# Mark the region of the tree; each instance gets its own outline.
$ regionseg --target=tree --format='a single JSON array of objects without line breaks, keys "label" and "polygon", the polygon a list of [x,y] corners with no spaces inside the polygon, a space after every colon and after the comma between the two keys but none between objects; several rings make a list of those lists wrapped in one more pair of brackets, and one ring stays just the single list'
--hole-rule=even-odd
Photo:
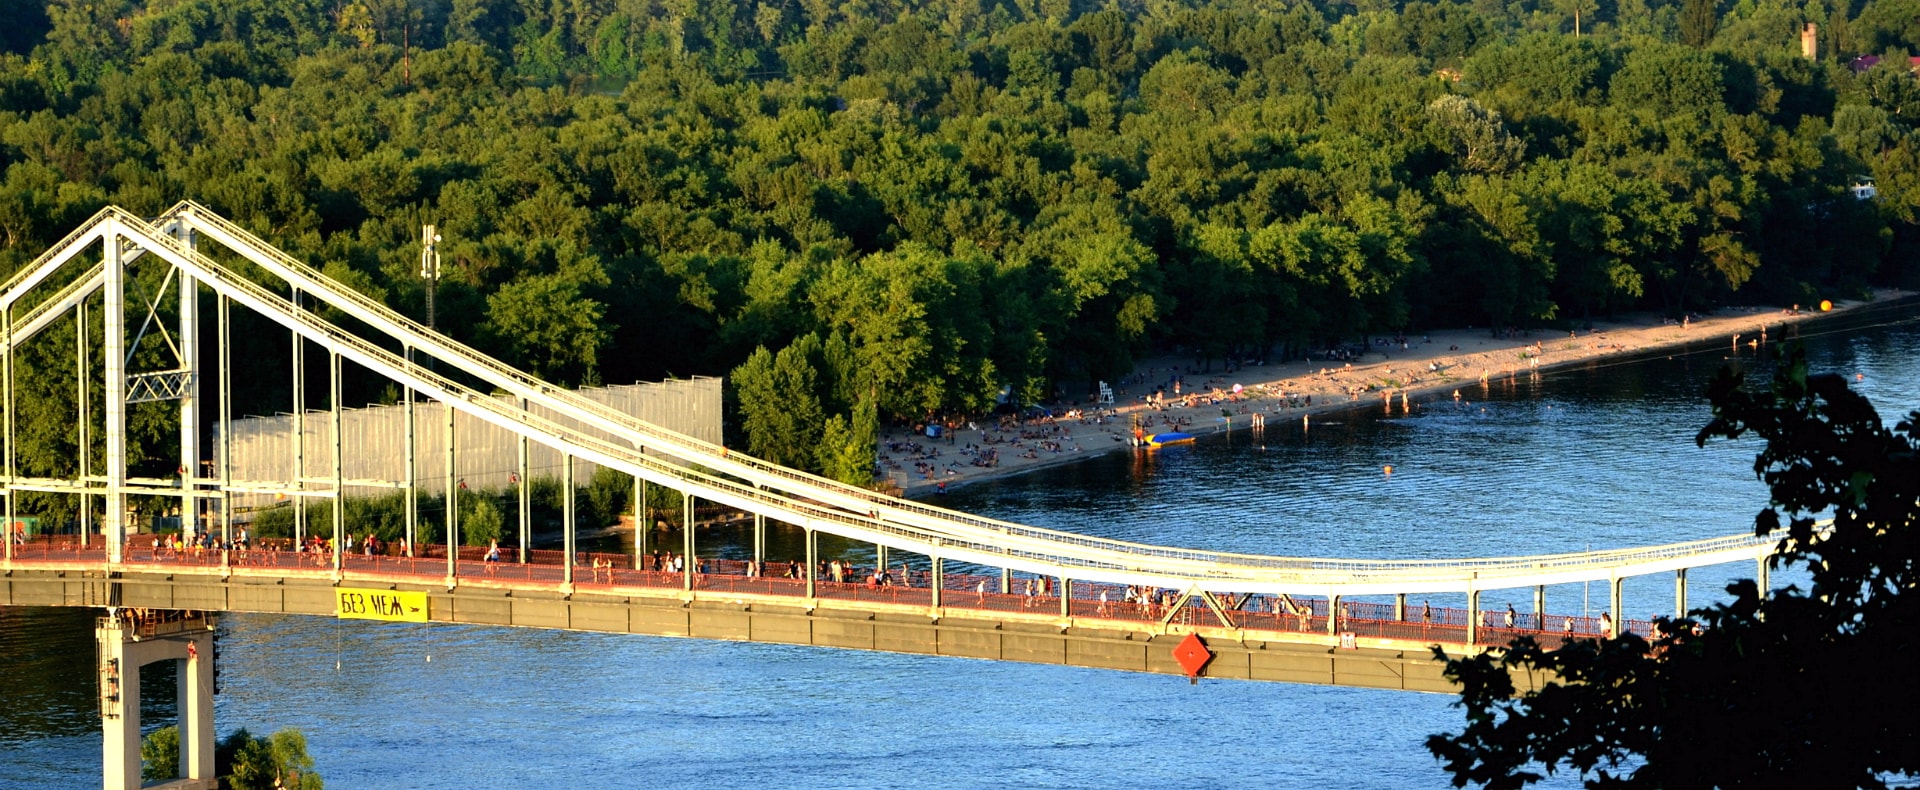
[{"label": "tree", "polygon": [[489,329],[525,367],[549,380],[566,381],[592,374],[598,365],[600,348],[607,343],[610,333],[603,319],[604,305],[582,294],[579,283],[561,274],[528,276],[502,287],[487,299]]},{"label": "tree", "polygon": [[154,731],[143,738],[140,751],[142,763],[142,780],[149,782],[170,780],[179,776],[179,730],[177,726],[170,725]]},{"label": "tree", "polygon": [[730,378],[749,453],[772,462],[800,468],[813,468],[816,447],[827,418],[820,397],[820,374],[813,361],[821,345],[817,336],[808,334],[776,355],[762,346],[745,362],[734,370]]},{"label": "tree", "polygon": [[1712,40],[1718,25],[1717,0],[1685,0],[1681,10],[1680,23],[1680,32],[1683,43],[1696,49],[1703,48]]},{"label": "tree", "polygon": [[1871,53],[1883,53],[1897,47],[1911,50],[1920,46],[1920,0],[1878,0],[1863,6],[1852,24],[1853,32],[1862,52]]},{"label": "tree", "polygon": [[1504,125],[1500,113],[1488,110],[1470,98],[1449,94],[1436,99],[1427,106],[1428,115],[1450,141],[1450,147],[1464,169],[1477,172],[1504,172],[1518,165],[1525,154],[1525,142],[1511,135]]},{"label": "tree", "polygon": [[[1802,352],[1785,353],[1769,390],[1749,391],[1740,375],[1724,369],[1708,390],[1715,414],[1696,441],[1756,434],[1766,441],[1753,466],[1772,494],[1756,519],[1757,534],[1784,536],[1772,565],[1804,567],[1812,588],[1762,591],[1749,579],[1728,586],[1733,601],[1690,613],[1696,620],[1658,621],[1664,637],[1569,641],[1552,650],[1524,637],[1508,647],[1448,663],[1448,676],[1461,684],[1468,725],[1462,733],[1431,736],[1427,744],[1459,786],[1472,782],[1498,788],[1521,787],[1564,768],[1578,771],[1594,787],[1887,787],[1887,780],[1920,776],[1920,730],[1911,714],[1920,696],[1914,684],[1891,680],[1884,672],[1909,665],[1920,638],[1920,410],[1888,430],[1869,403],[1836,374],[1809,375]],[[1559,679],[1516,697],[1510,671],[1542,672]],[[1830,512],[1831,526],[1815,518]]]},{"label": "tree", "polygon": [[851,416],[833,415],[826,422],[817,450],[817,464],[823,475],[848,484],[864,486],[872,483],[874,475],[877,434],[877,415],[873,398],[861,398]]},{"label": "tree", "polygon": [[323,790],[323,780],[314,769],[314,761],[307,753],[304,735],[297,728],[285,728],[267,737],[254,737],[246,728],[240,728],[219,742],[216,748],[216,770],[227,779],[225,786],[234,790]]},{"label": "tree", "polygon": [[467,545],[480,546],[488,545],[501,537],[504,519],[500,510],[490,498],[483,496],[466,498],[472,503],[460,524],[462,536]]}]

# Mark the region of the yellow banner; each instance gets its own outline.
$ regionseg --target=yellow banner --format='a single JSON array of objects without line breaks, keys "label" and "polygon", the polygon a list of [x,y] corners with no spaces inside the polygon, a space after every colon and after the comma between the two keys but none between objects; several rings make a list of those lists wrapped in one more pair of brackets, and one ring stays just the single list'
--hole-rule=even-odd
[{"label": "yellow banner", "polygon": [[386,621],[417,622],[428,622],[427,597],[426,592],[373,589],[336,588],[336,617],[344,619],[366,619]]}]

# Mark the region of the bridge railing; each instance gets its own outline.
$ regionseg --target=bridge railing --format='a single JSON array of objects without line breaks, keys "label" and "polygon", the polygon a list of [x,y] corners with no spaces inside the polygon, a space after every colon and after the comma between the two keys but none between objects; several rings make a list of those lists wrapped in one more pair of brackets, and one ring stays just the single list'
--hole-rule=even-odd
[{"label": "bridge railing", "polygon": [[[1168,625],[1327,637],[1336,634],[1424,643],[1466,644],[1468,621],[1477,616],[1457,607],[1405,606],[1362,600],[1341,600],[1338,622],[1328,629],[1329,600],[1309,596],[1224,595],[1219,598],[1228,610],[1226,622],[1199,596],[1181,596],[1174,590],[1075,581],[1067,588],[1064,608],[1057,588],[1041,586],[1039,577],[1015,577],[1010,593],[999,592],[999,575],[944,573],[940,601],[942,609],[1120,623],[1150,628]],[[228,552],[175,547],[144,539],[119,568],[209,572],[225,558],[233,575],[252,576],[298,573],[324,578],[331,575],[333,558],[330,553],[258,547]],[[804,574],[798,563],[765,562],[761,575],[749,575],[744,560],[712,559],[700,562],[691,587],[695,594],[738,594],[807,600]],[[888,572],[893,584],[879,584],[871,568],[849,568],[845,582],[816,579],[814,599],[923,608],[934,604],[929,571]],[[456,568],[465,585],[558,588],[565,580],[564,552],[535,550],[529,563],[484,560],[485,547],[459,547]],[[1478,612],[1477,643],[1496,645],[1525,634],[1550,645],[1557,639],[1600,637],[1607,627],[1599,618],[1584,615],[1515,613],[1509,626],[1503,608]],[[632,555],[582,552],[575,555],[574,589],[680,591],[688,582],[683,572],[632,567]],[[415,546],[418,556],[342,554],[342,570],[349,585],[358,579],[438,585],[446,573],[445,546]],[[16,546],[16,566],[42,564],[50,568],[107,567],[99,544],[82,547],[71,536],[40,537]],[[1632,618],[1622,622],[1622,631],[1650,635],[1651,622]]]}]

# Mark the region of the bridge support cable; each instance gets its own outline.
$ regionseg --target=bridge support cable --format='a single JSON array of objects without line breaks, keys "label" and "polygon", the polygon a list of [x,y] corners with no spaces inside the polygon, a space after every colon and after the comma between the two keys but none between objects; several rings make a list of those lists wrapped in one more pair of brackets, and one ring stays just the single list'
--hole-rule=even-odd
[{"label": "bridge support cable", "polygon": [[[16,411],[14,397],[13,363],[15,350],[13,340],[13,311],[11,305],[0,306],[0,334],[4,334],[5,346],[4,361],[0,361],[0,388],[4,388],[4,397],[0,399],[0,408],[4,408],[4,460],[5,474],[10,481],[17,478],[15,422]],[[17,492],[10,490],[5,495],[5,524],[4,535],[0,535],[5,541],[5,561],[10,564],[13,560],[15,539],[14,531],[19,523],[16,517]]]},{"label": "bridge support cable", "polygon": [[651,528],[646,512],[646,482],[644,478],[634,474],[632,491],[633,503],[634,545],[634,570],[645,570],[646,544],[646,537]]},{"label": "bridge support cable", "polygon": [[753,534],[752,543],[753,561],[757,567],[763,567],[765,559],[765,540],[766,518],[764,513],[754,512],[753,517]]},{"label": "bridge support cable", "polygon": [[[403,555],[409,558],[413,558],[417,539],[416,534],[418,519],[417,400],[413,387],[403,387],[404,399],[404,449],[404,522]],[[409,346],[404,349],[406,363],[410,369],[413,363],[413,348]]]},{"label": "bridge support cable", "polygon": [[683,533],[682,562],[684,567],[683,574],[683,590],[690,592],[694,589],[694,577],[697,572],[695,526],[695,498],[690,488],[681,491],[682,497],[682,525]]},{"label": "bridge support cable", "polygon": [[341,360],[338,352],[329,352],[329,426],[332,443],[332,471],[334,494],[331,510],[333,539],[332,544],[332,568],[335,581],[341,581],[344,567],[345,540],[347,536],[344,519],[345,507],[343,414],[342,408]]},{"label": "bridge support cable", "polygon": [[[517,460],[518,528],[517,555],[519,564],[526,564],[531,540],[530,485],[530,440],[523,434],[517,437]],[[526,399],[522,398],[519,402],[523,411],[529,407]],[[567,456],[567,472],[571,475],[571,456]]]},{"label": "bridge support cable", "polygon": [[1406,593],[1398,593],[1395,597],[1394,619],[1397,623],[1406,621]]},{"label": "bridge support cable", "polygon": [[1536,628],[1544,628],[1546,609],[1545,599],[1546,585],[1535,585],[1533,592],[1533,611],[1536,622]]},{"label": "bridge support cable", "polygon": [[[684,459],[745,481],[775,483],[780,492],[922,530],[942,530],[964,525],[976,540],[989,540],[995,532],[1000,540],[1037,541],[1040,550],[1050,549],[1054,540],[1070,540],[1083,550],[1122,544],[1015,525],[1010,525],[896,499],[738,455],[728,455],[726,449],[663,430],[527,376],[416,323],[330,279],[258,240],[242,229],[191,202],[181,202],[167,216],[189,224],[197,231],[249,257],[262,268],[305,292],[316,294],[337,308],[402,342],[423,348],[513,394],[522,395],[572,421],[612,435],[638,449],[663,443]],[[1174,560],[1189,572],[1201,573],[1212,560]],[[1207,551],[1209,557],[1227,556]]]},{"label": "bridge support cable", "polygon": [[1328,607],[1327,624],[1327,635],[1332,636],[1337,635],[1342,617],[1340,608],[1341,596],[1336,592],[1329,592],[1327,596]]},{"label": "bridge support cable", "polygon": [[[972,518],[962,518],[957,515],[949,516],[945,514],[936,514],[935,509],[931,509],[920,506],[903,503],[890,503],[888,507],[896,509],[904,507],[906,510],[901,512],[923,512],[930,516],[937,516],[941,518],[946,518],[950,517],[964,521],[969,524],[981,523],[981,520]],[[488,362],[480,366],[487,369],[484,371],[475,371],[477,376],[490,371],[498,372],[494,369],[498,367],[498,363]],[[1029,529],[1022,529],[1020,535],[1027,536],[1043,536],[1044,531]],[[727,467],[724,471],[731,474],[735,472],[726,462],[725,455],[720,456],[721,465]],[[550,388],[546,388],[541,390],[544,394],[554,397],[561,397],[557,393]],[[1225,556],[1209,553],[1194,553],[1198,556]],[[524,385],[526,377],[522,374],[517,374],[519,378],[515,380],[518,380]],[[1084,546],[1093,543],[1098,543],[1091,541],[1083,541],[1077,545]],[[303,287],[313,288],[315,286],[308,284],[303,279]],[[700,458],[703,464],[714,459],[709,458]],[[1183,567],[1190,564],[1183,561],[1175,564]],[[458,344],[441,343],[450,348]],[[1010,533],[1008,533],[1009,538],[1014,536]],[[486,367],[490,364],[495,367]],[[894,515],[890,509],[889,514]],[[317,283],[320,281],[316,280],[313,282]],[[571,419],[577,418],[575,417],[568,417]],[[759,469],[759,467],[754,467],[754,469]],[[545,405],[544,400],[541,404]],[[620,419],[626,419],[624,416]],[[744,457],[735,457],[739,459]],[[1022,538],[1023,541],[1028,538]],[[751,468],[749,472],[753,471]]]},{"label": "bridge support cable", "polygon": [[812,608],[817,597],[816,581],[817,553],[817,533],[810,524],[804,526],[805,532],[805,566],[803,570],[803,575],[806,581],[805,590],[809,608]]},{"label": "bridge support cable", "polygon": [[643,476],[634,475],[634,527],[635,531],[634,542],[634,569],[639,570],[647,570],[648,544],[653,527],[648,511],[647,503],[648,489],[647,482]]},{"label": "bridge support cable", "polygon": [[105,485],[106,489],[103,523],[110,561],[117,564],[123,561],[128,537],[126,485],[127,481],[125,342],[125,291],[126,269],[122,258],[123,240],[118,233],[110,233],[103,238],[106,275],[103,318],[104,336],[103,352],[105,369],[103,394],[104,436],[106,447]]},{"label": "bridge support cable", "polygon": [[[178,271],[177,318],[179,338],[179,369],[184,377],[184,386],[180,389],[179,408],[180,431],[179,442],[180,506],[181,532],[190,539],[207,530],[201,519],[202,502],[195,495],[199,487],[196,481],[205,478],[202,474],[200,407],[202,388],[200,353],[199,291],[196,279],[185,271]],[[183,226],[175,226],[176,240],[186,249],[194,249],[193,233]],[[156,293],[156,304],[162,295]]]},{"label": "bridge support cable", "polygon": [[[221,497],[218,503],[223,545],[232,548],[233,542],[232,463],[232,354],[230,304],[226,296],[217,296],[216,304],[218,418],[219,434],[222,438],[220,445],[220,456],[217,460]],[[230,568],[230,550],[223,559],[223,565]]]},{"label": "bridge support cable", "polygon": [[[304,494],[306,477],[305,460],[306,409],[305,392],[304,335],[297,329],[290,329],[291,343],[292,419],[291,426],[293,474],[290,479],[297,490],[292,503],[294,520],[293,531],[296,544],[304,544],[307,538],[307,508]],[[291,310],[298,312],[302,309],[302,295],[297,286],[291,293]]]},{"label": "bridge support cable", "polygon": [[445,532],[444,539],[447,557],[447,587],[452,588],[456,582],[459,539],[458,526],[458,496],[459,480],[456,473],[456,445],[455,441],[456,413],[450,400],[441,404],[444,413],[446,486],[443,499],[445,510]]},{"label": "bridge support cable", "polygon": [[[83,299],[74,306],[76,326],[76,372],[77,464],[78,480],[85,481],[90,477],[91,441],[91,412],[88,393],[92,367],[89,360],[88,348],[87,305]],[[78,518],[81,547],[91,546],[93,498],[90,493],[83,492],[78,495]]]},{"label": "bridge support cable", "polygon": [[[576,519],[577,495],[574,485],[574,457],[570,454],[562,454],[562,488],[561,492],[563,523],[563,546],[564,556],[563,581],[564,589],[572,590],[574,586],[577,544],[577,523]],[[523,443],[522,457],[524,460],[525,452]],[[523,487],[523,502],[525,496]]]}]

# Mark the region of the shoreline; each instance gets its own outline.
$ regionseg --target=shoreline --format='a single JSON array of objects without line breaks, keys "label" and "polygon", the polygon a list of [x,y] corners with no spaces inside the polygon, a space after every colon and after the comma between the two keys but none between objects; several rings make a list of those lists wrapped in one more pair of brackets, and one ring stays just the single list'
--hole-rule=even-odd
[{"label": "shoreline", "polygon": [[[960,424],[936,438],[898,427],[883,429],[877,447],[885,488],[903,497],[924,498],[973,483],[1046,469],[1136,447],[1129,441],[1138,420],[1148,435],[1176,429],[1202,437],[1229,430],[1245,430],[1258,418],[1274,425],[1385,404],[1408,409],[1436,399],[1451,399],[1460,388],[1498,378],[1545,373],[1606,359],[1630,359],[1712,340],[1751,347],[1789,337],[1786,328],[1826,318],[1896,305],[1917,295],[1900,290],[1876,290],[1870,300],[1835,303],[1829,312],[1733,308],[1678,325],[1646,313],[1623,315],[1561,337],[1545,329],[1497,339],[1486,329],[1449,329],[1407,338],[1374,338],[1374,344],[1352,361],[1297,360],[1246,367],[1229,372],[1195,372],[1178,357],[1148,359],[1114,391],[1113,405],[1067,405],[1067,416],[1003,425],[990,422]],[[1147,405],[1144,396],[1164,386],[1165,407]],[[980,450],[994,450],[994,466],[974,465]],[[1182,386],[1177,400],[1171,383],[1177,375]]]}]

